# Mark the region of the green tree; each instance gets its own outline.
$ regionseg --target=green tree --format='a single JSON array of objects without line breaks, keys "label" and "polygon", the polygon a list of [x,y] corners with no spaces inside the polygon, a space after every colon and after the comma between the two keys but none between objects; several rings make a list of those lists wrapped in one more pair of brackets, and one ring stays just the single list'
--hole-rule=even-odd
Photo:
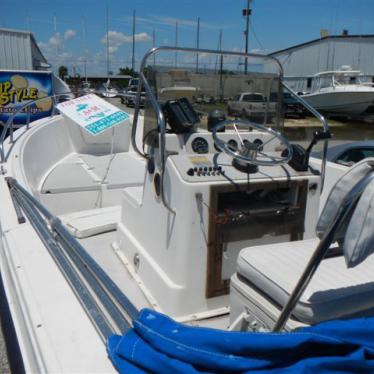
[{"label": "green tree", "polygon": [[119,68],[119,74],[122,75],[126,75],[135,76],[136,74],[133,69],[129,67],[124,67],[126,68]]},{"label": "green tree", "polygon": [[65,66],[60,66],[58,69],[58,74],[61,79],[64,80],[65,78],[68,74],[68,68]]}]

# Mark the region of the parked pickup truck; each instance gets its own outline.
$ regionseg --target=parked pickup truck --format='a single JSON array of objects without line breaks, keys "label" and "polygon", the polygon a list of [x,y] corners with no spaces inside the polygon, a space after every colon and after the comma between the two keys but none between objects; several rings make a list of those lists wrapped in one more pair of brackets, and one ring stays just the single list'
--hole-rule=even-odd
[{"label": "parked pickup truck", "polygon": [[227,111],[229,115],[239,116],[245,118],[264,118],[266,111],[268,111],[267,117],[269,121],[275,116],[276,112],[276,103],[272,102],[267,103],[265,98],[263,94],[259,93],[249,92],[244,92],[236,96],[232,98],[234,99],[228,101]]}]

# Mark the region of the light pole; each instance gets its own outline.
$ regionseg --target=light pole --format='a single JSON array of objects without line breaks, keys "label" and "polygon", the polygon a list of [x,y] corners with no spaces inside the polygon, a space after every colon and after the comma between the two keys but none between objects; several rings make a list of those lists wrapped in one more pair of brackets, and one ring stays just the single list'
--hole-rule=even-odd
[{"label": "light pole", "polygon": [[[196,48],[199,49],[200,35],[200,17],[198,17],[197,22],[197,33],[196,44]],[[196,73],[198,73],[199,69],[199,53],[197,53],[196,56]]]},{"label": "light pole", "polygon": [[135,8],[133,11],[132,28],[132,70],[134,74],[135,68],[135,16],[136,18]]},{"label": "light pole", "polygon": [[[246,28],[244,32],[245,36],[245,52],[247,55],[248,51],[248,44],[249,24],[249,17],[251,14],[252,10],[250,7],[252,0],[247,0],[247,6],[246,8],[242,10],[242,14],[245,18],[246,16]],[[249,58],[245,57],[245,74],[247,74],[248,68],[248,59]]]},{"label": "light pole", "polygon": [[[178,47],[178,22],[176,22],[175,29],[175,47]],[[177,65],[177,52],[175,52],[175,68]]]}]

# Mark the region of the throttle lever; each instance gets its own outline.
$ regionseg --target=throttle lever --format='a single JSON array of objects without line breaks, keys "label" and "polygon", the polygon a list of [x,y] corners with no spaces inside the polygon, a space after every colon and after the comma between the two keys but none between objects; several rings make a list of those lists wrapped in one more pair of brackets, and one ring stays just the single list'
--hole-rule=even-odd
[{"label": "throttle lever", "polygon": [[310,144],[306,150],[306,153],[309,155],[312,149],[317,143],[318,141],[322,140],[331,139],[332,135],[330,131],[329,130],[325,132],[326,131],[324,131],[317,130],[313,132],[313,138]]}]

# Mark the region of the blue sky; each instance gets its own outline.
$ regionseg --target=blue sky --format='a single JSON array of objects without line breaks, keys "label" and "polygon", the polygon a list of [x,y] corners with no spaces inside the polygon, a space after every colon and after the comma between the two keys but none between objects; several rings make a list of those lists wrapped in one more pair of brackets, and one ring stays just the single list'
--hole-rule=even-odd
[{"label": "blue sky", "polygon": [[[0,27],[31,30],[34,34],[42,50],[54,67],[64,64],[68,66],[70,73],[75,72],[83,74],[83,61],[86,55],[88,62],[88,73],[106,73],[106,6],[109,10],[110,68],[115,74],[120,66],[131,66],[131,55],[132,11],[136,10],[136,62],[152,45],[153,31],[156,37],[156,45],[174,45],[176,24],[178,21],[178,45],[190,47],[196,45],[196,20],[200,16],[200,48],[217,49],[220,29],[223,33],[222,48],[229,50],[244,50],[244,19],[240,13],[246,4],[246,0],[135,0],[131,1],[119,0],[66,0],[60,1],[48,0],[1,0]],[[348,29],[350,34],[374,34],[374,0],[253,0],[249,42],[251,51],[264,51],[269,52],[318,38],[320,29],[328,29],[331,34],[339,34],[344,29]]]}]

